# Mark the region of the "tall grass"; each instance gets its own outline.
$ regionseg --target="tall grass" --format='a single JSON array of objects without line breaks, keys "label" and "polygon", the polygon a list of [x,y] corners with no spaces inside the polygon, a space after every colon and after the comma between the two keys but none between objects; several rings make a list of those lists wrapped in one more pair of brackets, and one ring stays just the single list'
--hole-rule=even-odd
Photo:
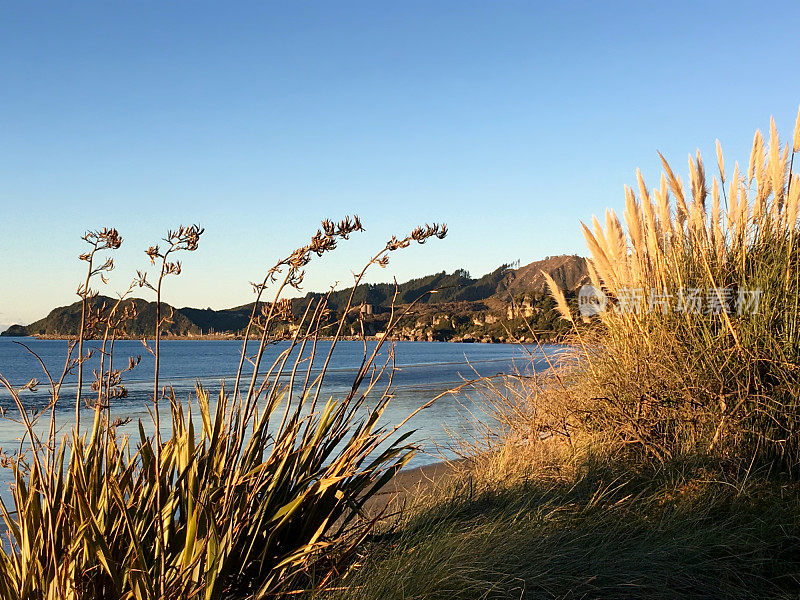
[{"label": "tall grass", "polygon": [[[649,190],[639,172],[637,190],[626,189],[626,209],[622,220],[612,211],[583,229],[591,252],[590,273],[593,285],[608,295],[609,308],[587,324],[580,320],[553,279],[548,282],[559,312],[574,326],[574,343],[549,357],[548,371],[484,380],[474,390],[483,398],[483,413],[472,411],[479,432],[461,446],[468,461],[426,497],[412,499],[400,522],[359,556],[364,566],[342,578],[337,599],[576,598],[795,598],[800,586],[800,507],[796,477],[800,461],[800,375],[798,205],[800,178],[792,172],[794,155],[800,148],[800,114],[792,145],[781,145],[773,122],[767,143],[757,132],[747,173],[728,173],[718,144],[716,175],[707,177],[701,155],[691,156],[686,188],[665,159],[659,187]],[[749,291],[760,291],[758,307],[736,301],[752,301]],[[699,311],[685,304],[701,300]]]},{"label": "tall grass", "polygon": [[[136,284],[154,290],[160,307],[163,279],[182,270],[172,253],[197,249],[202,230],[195,226],[168,233],[163,250],[154,245],[146,252],[160,272],[152,285],[142,273],[115,305],[97,305],[90,283],[114,267],[110,259],[97,268],[96,253],[117,249],[123,241],[115,229],[86,234],[92,250],[81,257],[88,262],[87,281],[80,289],[84,318],[79,338],[71,342],[63,372],[55,375],[42,366],[51,400],[46,409],[32,415],[25,403],[28,393],[40,384],[34,380],[19,389],[0,374],[0,382],[13,397],[24,432],[18,451],[6,460],[13,479],[11,505],[0,504],[8,538],[0,551],[0,597],[11,599],[117,598],[144,599],[189,598],[275,598],[310,585],[325,586],[375,524],[359,517],[361,507],[415,452],[398,430],[378,423],[391,397],[392,359],[376,364],[383,342],[365,353],[349,392],[339,399],[323,397],[325,374],[346,319],[360,310],[350,302],[341,317],[333,318],[323,299],[304,313],[291,340],[266,370],[260,365],[276,323],[293,318],[281,296],[289,289],[298,289],[310,259],[334,250],[339,241],[362,229],[359,219],[347,219],[337,224],[326,221],[309,242],[277,263],[259,285],[248,332],[259,336],[255,354],[245,337],[233,395],[225,387],[214,394],[199,386],[193,398],[182,399],[158,384],[159,337],[169,315],[157,315],[153,344],[145,343],[156,359],[152,405],[154,433],[148,434],[140,421],[134,440],[118,431],[125,420],[114,414],[114,400],[126,394],[121,378],[137,361],[119,369],[114,363],[114,341],[122,335],[130,315],[119,308]],[[446,227],[435,225],[418,228],[403,239],[392,237],[356,277],[356,285],[371,265],[385,266],[391,253],[414,242],[445,236]],[[77,370],[76,423],[62,438],[56,418],[66,376]],[[90,335],[102,339],[100,369],[95,371],[91,397],[83,392],[84,339]],[[333,339],[320,371],[315,358],[321,336]],[[90,399],[91,425],[80,426],[81,407]],[[261,300],[270,288],[275,291],[269,303]],[[245,363],[254,368],[247,384]]]},{"label": "tall grass", "polygon": [[718,470],[713,462],[691,458],[665,465],[624,460],[625,452],[608,441],[569,443],[561,436],[523,447],[512,443],[501,453],[477,457],[471,467],[412,499],[398,528],[386,532],[360,554],[364,566],[341,580],[341,592],[309,594],[312,598],[430,600],[434,599],[579,598],[796,598],[800,577],[797,485],[777,486],[759,476],[742,483]]},{"label": "tall grass", "polygon": [[[593,285],[603,290],[611,302],[592,331],[577,326],[582,367],[581,419],[615,435],[622,443],[663,460],[687,452],[709,452],[740,461],[767,461],[796,472],[800,462],[800,258],[798,219],[800,179],[793,171],[794,156],[800,148],[800,114],[791,143],[782,144],[775,123],[771,120],[768,139],[756,131],[747,171],[726,164],[718,141],[715,174],[709,178],[701,155],[690,156],[688,186],[662,156],[663,171],[658,186],[650,190],[637,170],[637,188],[625,187],[626,206],[622,221],[613,210],[606,210],[604,224],[594,217],[591,225],[581,225],[591,254],[590,273]],[[562,316],[576,323],[568,307],[561,303]],[[563,301],[561,293],[553,284],[552,292]]]}]

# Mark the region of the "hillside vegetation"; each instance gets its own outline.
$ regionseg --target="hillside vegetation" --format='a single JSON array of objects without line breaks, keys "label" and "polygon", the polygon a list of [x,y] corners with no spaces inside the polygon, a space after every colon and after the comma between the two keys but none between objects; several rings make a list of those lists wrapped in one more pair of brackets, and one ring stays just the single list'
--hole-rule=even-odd
[{"label": "hillside vegetation", "polygon": [[[449,341],[497,341],[516,337],[522,339],[530,337],[530,328],[546,339],[567,330],[559,320],[554,303],[547,292],[542,270],[552,276],[570,297],[588,278],[585,259],[575,256],[557,256],[538,261],[517,269],[505,265],[475,280],[464,269],[448,274],[444,272],[419,278],[400,284],[363,284],[325,294],[312,292],[303,297],[291,299],[291,316],[282,323],[275,323],[276,334],[283,330],[287,336],[309,306],[323,300],[331,312],[330,321],[340,318],[349,301],[356,307],[364,306],[364,310],[350,311],[346,335],[358,335],[363,330],[370,337],[385,331],[392,302],[399,310],[416,301],[415,307],[400,324],[398,335],[402,339]],[[222,310],[172,307],[162,302],[162,313],[171,316],[161,329],[166,336],[193,337],[208,335],[242,337],[251,316],[253,304]],[[82,302],[53,309],[46,317],[25,326],[13,326],[2,335],[76,336],[80,326]],[[156,318],[156,303],[129,297],[122,303],[131,315],[126,323],[125,336],[133,338],[145,337],[153,331]],[[94,307],[113,306],[116,300],[101,295],[91,300]]]}]

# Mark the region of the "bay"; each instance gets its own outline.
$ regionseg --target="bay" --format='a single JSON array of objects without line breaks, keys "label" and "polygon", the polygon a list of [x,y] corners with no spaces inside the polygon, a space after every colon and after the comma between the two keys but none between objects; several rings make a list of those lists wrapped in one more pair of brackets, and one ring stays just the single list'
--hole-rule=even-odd
[{"label": "bay", "polygon": [[[438,394],[475,378],[510,373],[530,374],[546,370],[548,363],[543,353],[552,359],[562,350],[559,346],[527,347],[511,344],[477,344],[426,342],[398,342],[384,345],[375,364],[379,367],[393,358],[392,399],[384,416],[384,425],[397,423]],[[240,357],[241,340],[162,340],[160,378],[162,385],[172,386],[178,398],[189,399],[198,384],[216,394],[223,384],[230,390]],[[406,427],[415,430],[412,439],[421,449],[408,466],[418,466],[454,456],[450,446],[454,436],[468,438],[476,434],[476,422],[491,418],[482,413],[480,396],[468,388],[457,396],[444,396],[409,422]],[[22,397],[24,405],[32,411],[46,407],[49,401],[45,376],[37,354],[55,379],[61,376],[67,349],[67,341],[0,337],[0,372],[16,387],[35,377],[41,382],[37,392],[25,392]],[[147,431],[153,431],[147,407],[152,396],[153,359],[139,340],[119,340],[114,347],[114,367],[127,367],[129,357],[141,357],[141,362],[134,370],[123,375],[128,397],[112,400],[112,417],[131,419],[130,432],[141,418]],[[333,351],[322,389],[322,398],[343,398],[350,388],[365,351],[371,353],[378,342],[339,341]],[[65,377],[61,400],[56,410],[58,426],[66,432],[73,423],[76,376],[73,372]],[[6,452],[16,450],[23,430],[20,424],[7,418],[0,421],[0,447]],[[94,354],[84,367],[84,396],[88,395],[93,370],[99,368],[99,341],[86,341],[86,349],[94,349]],[[288,348],[288,342],[279,342],[266,348],[260,373],[265,373],[278,355]],[[331,341],[319,341],[313,361],[312,377],[319,372],[331,347]],[[0,404],[12,419],[17,415],[10,394],[3,389],[0,393]],[[255,352],[257,345],[250,341],[247,352]],[[0,482],[7,481],[7,474],[0,472]],[[246,362],[245,375],[253,372]],[[377,395],[386,385],[375,386]]]}]

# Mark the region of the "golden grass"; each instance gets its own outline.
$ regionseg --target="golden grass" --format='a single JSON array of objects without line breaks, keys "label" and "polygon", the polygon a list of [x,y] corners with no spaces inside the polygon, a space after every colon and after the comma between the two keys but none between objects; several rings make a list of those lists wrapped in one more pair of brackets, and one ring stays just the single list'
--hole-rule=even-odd
[{"label": "golden grass", "polygon": [[[586,413],[626,443],[662,458],[703,449],[748,462],[756,458],[774,460],[793,471],[800,465],[800,308],[800,248],[798,244],[798,205],[800,201],[800,177],[791,170],[800,135],[800,113],[791,144],[782,144],[774,120],[770,121],[768,141],[756,131],[745,177],[736,162],[728,180],[721,144],[716,142],[717,175],[711,176],[710,186],[701,154],[689,157],[689,183],[685,186],[663,155],[660,185],[649,191],[637,169],[637,191],[625,187],[625,209],[621,222],[614,210],[606,210],[604,226],[594,217],[591,226],[581,225],[591,256],[589,272],[594,286],[601,287],[612,302],[591,331],[576,327],[582,347],[579,358],[591,367],[575,380],[584,387]],[[575,324],[561,291],[550,285],[563,316]],[[620,309],[633,298],[635,305]]]},{"label": "golden grass", "polygon": [[[640,310],[606,310],[589,326],[577,319],[554,279],[544,276],[561,316],[574,326],[576,343],[557,357],[548,357],[550,371],[482,381],[476,390],[483,398],[482,411],[470,409],[479,433],[459,446],[471,466],[459,479],[413,502],[396,528],[382,534],[360,556],[359,567],[340,580],[338,591],[308,594],[314,598],[358,599],[577,598],[791,598],[800,588],[797,470],[800,465],[800,308],[800,248],[797,243],[799,182],[791,167],[799,133],[790,152],[771,121],[768,142],[757,132],[746,177],[737,164],[727,172],[720,142],[715,143],[717,175],[708,175],[699,152],[689,158],[688,186],[664,159],[659,185],[650,191],[638,170],[636,190],[626,187],[623,220],[612,210],[582,226],[591,255],[589,277],[617,305],[631,290],[642,289]],[[736,310],[737,292],[760,288],[762,296],[758,313]],[[691,288],[702,290],[702,310],[675,310],[675,301],[692,302]],[[649,304],[649,290],[670,304]],[[720,310],[705,311],[708,302]]]}]

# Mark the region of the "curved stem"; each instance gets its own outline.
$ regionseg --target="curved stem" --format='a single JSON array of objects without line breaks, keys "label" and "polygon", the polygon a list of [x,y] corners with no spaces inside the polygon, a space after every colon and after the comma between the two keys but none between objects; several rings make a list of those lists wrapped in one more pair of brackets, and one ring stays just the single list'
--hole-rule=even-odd
[{"label": "curved stem", "polygon": [[80,328],[78,340],[78,379],[75,408],[75,423],[76,433],[80,428],[80,408],[82,396],[83,366],[84,359],[83,352],[84,335],[86,322],[87,300],[90,279],[91,279],[93,267],[93,259],[98,247],[98,241],[95,241],[93,249],[90,254],[88,260],[88,270],[84,285],[81,291],[82,303]]}]

